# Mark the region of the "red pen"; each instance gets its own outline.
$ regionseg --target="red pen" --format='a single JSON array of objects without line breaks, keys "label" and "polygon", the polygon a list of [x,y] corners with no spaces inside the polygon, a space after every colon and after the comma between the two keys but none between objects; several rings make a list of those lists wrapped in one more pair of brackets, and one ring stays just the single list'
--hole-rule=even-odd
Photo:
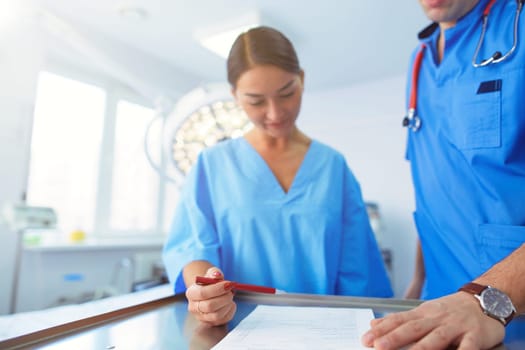
[{"label": "red pen", "polygon": [[[255,285],[239,283],[235,282],[230,282],[233,283],[233,288],[239,290],[255,292],[262,293],[275,294],[279,292],[276,288]],[[198,276],[196,278],[196,283],[200,285],[208,285],[217,283],[223,281],[223,279],[210,278],[206,277]]]}]

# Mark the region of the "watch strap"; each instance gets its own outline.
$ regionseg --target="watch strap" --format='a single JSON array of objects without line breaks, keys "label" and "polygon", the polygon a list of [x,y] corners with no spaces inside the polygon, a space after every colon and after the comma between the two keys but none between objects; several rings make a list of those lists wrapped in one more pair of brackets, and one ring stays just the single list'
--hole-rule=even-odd
[{"label": "watch strap", "polygon": [[481,294],[483,290],[484,290],[489,287],[484,285],[483,285],[472,282],[468,283],[467,283],[464,285],[458,290],[463,291],[476,295],[480,295]]}]

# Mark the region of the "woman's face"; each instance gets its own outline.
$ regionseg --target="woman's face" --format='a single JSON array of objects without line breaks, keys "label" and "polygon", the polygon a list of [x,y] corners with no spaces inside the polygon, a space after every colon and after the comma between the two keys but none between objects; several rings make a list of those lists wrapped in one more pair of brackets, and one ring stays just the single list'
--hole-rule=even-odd
[{"label": "woman's face", "polygon": [[303,89],[304,73],[297,74],[291,73],[272,65],[260,65],[252,68],[241,75],[237,82],[236,88],[232,91],[236,100],[244,110],[255,127],[265,132],[270,136],[275,138],[286,137],[295,129],[295,122],[299,114]]}]

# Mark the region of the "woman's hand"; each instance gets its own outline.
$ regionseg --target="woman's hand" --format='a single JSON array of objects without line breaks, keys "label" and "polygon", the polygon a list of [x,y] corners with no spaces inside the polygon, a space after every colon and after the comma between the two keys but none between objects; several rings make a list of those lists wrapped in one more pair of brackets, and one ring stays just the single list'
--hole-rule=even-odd
[{"label": "woman's hand", "polygon": [[410,311],[391,314],[383,318],[373,320],[369,331],[363,335],[362,340],[363,345],[380,350],[398,349],[407,345],[411,345],[410,349],[446,349],[450,345],[457,345],[459,350],[467,350],[488,349],[498,344],[503,340],[505,332],[502,323],[484,314],[480,307],[479,302],[471,295],[464,292],[458,292],[444,297],[426,302]]},{"label": "woman's hand", "polygon": [[[230,321],[233,317],[236,311],[236,305],[233,299],[233,283],[228,281],[222,281],[217,283],[204,286],[198,285],[194,283],[187,288],[186,293],[186,297],[188,301],[188,311],[192,313],[198,320],[212,326],[222,325]],[[206,272],[205,277],[209,277],[217,279],[223,278],[222,272],[214,266]]]}]

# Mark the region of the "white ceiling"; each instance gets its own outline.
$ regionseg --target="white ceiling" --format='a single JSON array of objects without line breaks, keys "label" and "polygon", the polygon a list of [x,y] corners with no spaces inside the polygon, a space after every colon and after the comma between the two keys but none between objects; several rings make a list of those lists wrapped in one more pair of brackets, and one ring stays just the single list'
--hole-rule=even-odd
[{"label": "white ceiling", "polygon": [[[408,58],[416,42],[416,34],[427,22],[416,0],[325,0],[321,1],[299,0],[126,0],[120,1],[106,0],[30,0],[75,27],[83,28],[84,33],[93,32],[109,41],[139,50],[148,55],[153,55],[157,60],[185,74],[185,89],[210,81],[225,81],[225,60],[201,47],[195,39],[196,32],[227,23],[234,23],[237,18],[258,12],[264,24],[276,27],[288,36],[295,45],[302,65],[306,72],[306,89],[313,90],[339,87],[401,74],[405,74]],[[127,18],[120,15],[118,10],[124,6],[137,7],[145,9],[145,19]]]}]

